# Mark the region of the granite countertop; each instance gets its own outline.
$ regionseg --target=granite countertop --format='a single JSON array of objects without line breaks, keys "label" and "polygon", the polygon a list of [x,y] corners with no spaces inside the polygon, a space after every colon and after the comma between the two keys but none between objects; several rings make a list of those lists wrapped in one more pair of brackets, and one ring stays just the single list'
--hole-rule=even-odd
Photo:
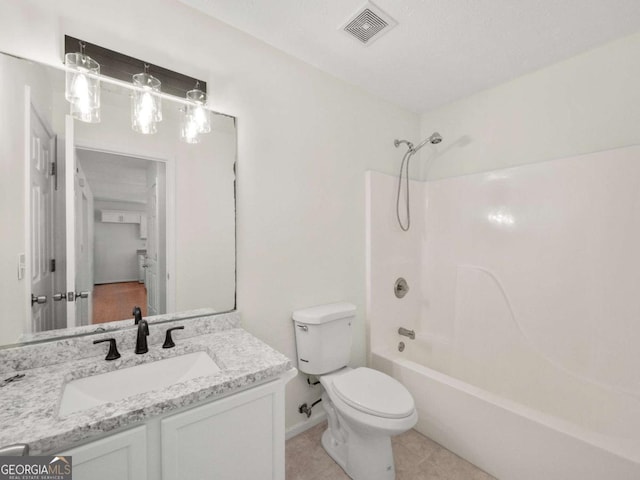
[{"label": "granite countertop", "polygon": [[[0,387],[0,446],[18,443],[28,443],[31,455],[60,452],[75,444],[95,438],[101,435],[204,400],[216,398],[250,386],[274,379],[293,368],[290,360],[241,328],[228,328],[220,331],[186,338],[176,337],[176,348],[162,349],[161,344],[150,345],[148,354],[137,355],[129,349],[120,351],[121,359],[106,362],[101,348],[99,355],[15,372],[26,374],[23,378]],[[61,417],[57,413],[65,384],[75,379],[175,356],[200,351],[207,352],[221,370],[214,375],[196,378],[161,389],[140,394]]]}]

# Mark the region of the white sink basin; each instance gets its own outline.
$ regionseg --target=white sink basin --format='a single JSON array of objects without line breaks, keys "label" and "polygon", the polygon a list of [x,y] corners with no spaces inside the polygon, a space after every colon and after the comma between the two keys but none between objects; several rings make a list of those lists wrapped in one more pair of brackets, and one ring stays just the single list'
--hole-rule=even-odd
[{"label": "white sink basin", "polygon": [[201,376],[209,376],[221,370],[206,352],[196,352],[101,374],[74,380],[65,385],[60,405],[59,415],[64,416],[110,402],[117,401],[138,394],[158,389],[165,388],[177,383]]}]

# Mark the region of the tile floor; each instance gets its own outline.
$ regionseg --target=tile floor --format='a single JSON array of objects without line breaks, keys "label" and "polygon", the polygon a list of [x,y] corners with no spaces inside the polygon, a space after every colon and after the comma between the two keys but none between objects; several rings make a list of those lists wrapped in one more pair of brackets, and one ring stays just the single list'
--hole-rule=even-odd
[{"label": "tile floor", "polygon": [[[494,478],[446,449],[412,429],[404,434],[392,438],[392,443],[396,465],[396,480],[490,480]],[[286,480],[350,480],[343,471],[328,455],[321,446],[320,438],[326,427],[326,421],[285,442],[286,444]]]}]

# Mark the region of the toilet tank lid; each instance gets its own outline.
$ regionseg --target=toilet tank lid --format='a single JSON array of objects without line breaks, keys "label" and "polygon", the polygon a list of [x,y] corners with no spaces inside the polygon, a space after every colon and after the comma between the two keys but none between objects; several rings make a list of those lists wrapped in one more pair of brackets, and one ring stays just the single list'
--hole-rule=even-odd
[{"label": "toilet tank lid", "polygon": [[320,324],[348,317],[355,316],[356,306],[346,302],[339,302],[330,304],[320,305],[294,311],[292,316],[294,321],[307,324]]}]

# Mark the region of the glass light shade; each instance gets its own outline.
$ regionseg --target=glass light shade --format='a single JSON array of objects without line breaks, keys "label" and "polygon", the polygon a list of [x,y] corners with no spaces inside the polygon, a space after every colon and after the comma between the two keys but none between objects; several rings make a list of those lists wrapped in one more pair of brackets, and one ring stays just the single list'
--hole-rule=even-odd
[{"label": "glass light shade", "polygon": [[136,88],[132,96],[131,111],[131,115],[132,127],[134,131],[144,134],[152,134],[157,132],[157,123],[162,120],[161,98],[155,94],[160,93],[160,88],[161,82],[154,77],[146,73],[133,75],[133,84]]},{"label": "glass light shade", "polygon": [[187,143],[194,144],[199,143],[200,139],[198,130],[198,126],[193,115],[189,113],[189,109],[187,106],[181,109],[182,115],[181,129],[180,136],[181,140]]},{"label": "glass light shade", "polygon": [[100,116],[100,108],[98,107],[92,108],[83,101],[71,102],[70,113],[73,118],[74,118],[87,123],[99,123],[101,119]]},{"label": "glass light shade", "polygon": [[188,105],[187,108],[186,114],[192,116],[197,127],[198,133],[209,133],[211,130],[211,112],[206,107],[206,94],[202,91],[196,88],[187,92],[186,98],[194,103]]},{"label": "glass light shade", "polygon": [[88,56],[80,53],[67,53],[65,56],[65,65],[74,69],[66,72],[65,85],[65,97],[71,104],[71,115],[75,118],[84,122],[91,123],[96,123],[100,121],[100,80],[86,74],[94,74],[99,75],[100,71],[100,65]]}]

